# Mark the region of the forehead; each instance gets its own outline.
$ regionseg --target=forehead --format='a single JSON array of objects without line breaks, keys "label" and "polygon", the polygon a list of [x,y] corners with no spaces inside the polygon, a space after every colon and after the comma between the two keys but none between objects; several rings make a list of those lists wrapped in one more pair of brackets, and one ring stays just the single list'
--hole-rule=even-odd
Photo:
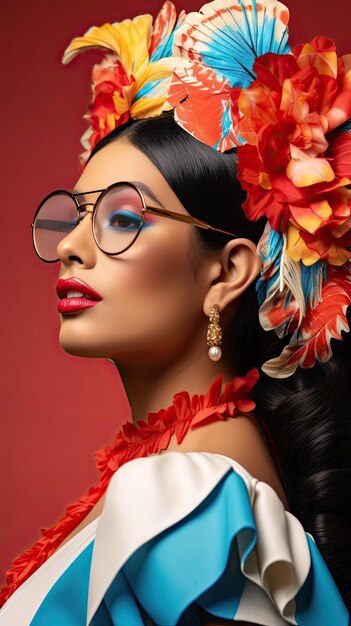
[{"label": "forehead", "polygon": [[76,192],[85,192],[96,189],[103,189],[114,183],[124,181],[134,182],[139,181],[144,184],[145,188],[141,188],[145,196],[154,200],[144,189],[148,187],[154,196],[158,198],[163,206],[178,212],[188,214],[161,173],[148,157],[124,138],[111,142],[95,154],[86,166],[75,187]]}]

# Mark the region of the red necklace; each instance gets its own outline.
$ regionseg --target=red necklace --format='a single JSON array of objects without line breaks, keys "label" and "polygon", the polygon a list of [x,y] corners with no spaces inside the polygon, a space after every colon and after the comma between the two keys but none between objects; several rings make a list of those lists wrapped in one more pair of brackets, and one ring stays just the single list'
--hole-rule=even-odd
[{"label": "red necklace", "polygon": [[233,417],[238,413],[246,413],[253,410],[256,406],[249,396],[249,392],[260,377],[257,368],[253,368],[243,377],[237,377],[227,383],[222,396],[222,375],[218,376],[211,385],[206,395],[193,395],[191,398],[186,390],[174,395],[172,405],[155,413],[149,413],[147,421],[126,422],[117,433],[112,447],[103,448],[95,454],[96,463],[101,475],[99,483],[95,486],[90,488],[88,494],[68,506],[65,515],[54,527],[42,530],[42,536],[32,547],[14,560],[11,569],[6,572],[7,584],[0,592],[0,608],[17,588],[46,561],[69,534],[85,517],[103,495],[113,474],[122,465],[133,458],[144,457],[166,449],[174,433],[179,445],[189,429],[218,420],[225,420],[229,417]]}]

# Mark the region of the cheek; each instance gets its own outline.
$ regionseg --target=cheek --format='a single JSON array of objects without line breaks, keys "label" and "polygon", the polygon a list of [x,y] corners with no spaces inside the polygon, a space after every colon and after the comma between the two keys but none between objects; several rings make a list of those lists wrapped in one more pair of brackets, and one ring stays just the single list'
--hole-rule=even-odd
[{"label": "cheek", "polygon": [[125,287],[135,288],[135,294],[137,297],[142,294],[149,295],[153,293],[164,294],[170,297],[174,291],[187,285],[191,277],[189,269],[188,254],[186,245],[182,241],[175,245],[175,243],[170,241],[167,246],[159,244],[148,248],[143,246],[133,258],[126,270],[124,278],[125,280]]},{"label": "cheek", "polygon": [[181,236],[176,236],[153,238],[153,242],[145,240],[132,250],[129,255],[119,259],[111,260],[107,293],[104,328],[117,347],[130,351],[142,346],[146,349],[162,348],[178,342],[192,332],[195,319],[202,307],[202,302],[195,288],[196,283],[190,266],[188,248],[188,229],[182,229]]},{"label": "cheek", "polygon": [[[174,308],[180,309],[184,295],[189,293],[194,286],[194,279],[189,264],[188,249],[185,237],[181,240],[167,241],[151,247],[142,246],[130,260],[121,269],[119,276],[116,280],[121,288],[119,295],[126,296],[125,302],[131,313],[132,303],[140,303],[139,314],[148,311],[159,312],[158,318],[165,317],[166,309],[170,315]],[[135,309],[134,313],[139,312]]]}]

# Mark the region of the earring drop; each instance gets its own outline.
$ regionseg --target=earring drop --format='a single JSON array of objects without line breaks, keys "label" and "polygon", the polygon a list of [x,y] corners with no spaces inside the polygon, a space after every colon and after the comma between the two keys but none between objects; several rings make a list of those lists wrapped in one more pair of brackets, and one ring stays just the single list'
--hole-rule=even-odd
[{"label": "earring drop", "polygon": [[222,355],[222,351],[220,347],[219,347],[222,343],[222,330],[219,324],[219,309],[217,305],[213,305],[211,308],[209,318],[209,324],[207,332],[207,345],[211,346],[208,351],[209,358],[214,361],[219,361]]}]

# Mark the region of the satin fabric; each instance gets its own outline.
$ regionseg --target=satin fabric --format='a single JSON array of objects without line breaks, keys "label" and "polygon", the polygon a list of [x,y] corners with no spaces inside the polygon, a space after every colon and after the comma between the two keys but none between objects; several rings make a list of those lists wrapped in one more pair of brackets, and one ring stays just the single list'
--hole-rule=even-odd
[{"label": "satin fabric", "polygon": [[[14,594],[0,612],[0,626],[52,626],[148,626],[185,626],[201,624],[193,609],[195,602],[214,616],[239,621],[250,621],[269,626],[296,624],[303,626],[348,626],[348,613],[329,571],[314,542],[294,516],[287,512],[272,487],[252,476],[241,466],[230,458],[218,454],[169,452],[129,461],[115,473],[108,488],[102,514],[59,550],[27,581]],[[38,605],[33,609],[33,595]]]}]

